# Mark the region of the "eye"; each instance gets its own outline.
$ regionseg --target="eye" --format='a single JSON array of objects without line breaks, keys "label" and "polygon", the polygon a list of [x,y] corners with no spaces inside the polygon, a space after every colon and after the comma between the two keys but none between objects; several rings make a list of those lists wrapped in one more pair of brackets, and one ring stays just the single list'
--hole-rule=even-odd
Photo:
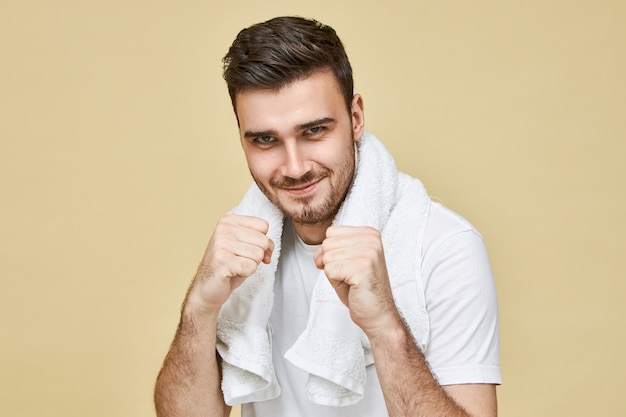
[{"label": "eye", "polygon": [[307,129],[305,133],[308,135],[313,136],[321,134],[325,129],[325,127],[323,126],[316,126],[308,129]]},{"label": "eye", "polygon": [[261,146],[267,146],[272,144],[276,139],[272,136],[260,136],[253,139],[253,142]]}]

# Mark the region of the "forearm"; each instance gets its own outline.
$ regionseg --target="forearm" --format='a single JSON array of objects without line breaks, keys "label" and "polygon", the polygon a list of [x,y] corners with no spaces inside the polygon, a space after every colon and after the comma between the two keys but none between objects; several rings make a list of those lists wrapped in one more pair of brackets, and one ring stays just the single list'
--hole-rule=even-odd
[{"label": "forearm", "polygon": [[405,324],[398,317],[394,324],[385,332],[377,336],[370,337],[378,375],[390,417],[426,416],[467,417],[470,416],[449,397],[433,376],[423,355],[416,345]]},{"label": "forearm", "polygon": [[264,220],[249,216],[226,215],[220,219],[210,239],[186,298],[177,332],[156,383],[155,392],[155,403],[158,417],[189,417],[200,416],[221,417],[229,414],[230,407],[226,406],[221,388],[221,375],[216,351],[217,325],[219,311],[235,289],[249,276],[255,271],[261,262],[270,263],[274,243],[266,235],[270,225]]},{"label": "forearm", "polygon": [[220,376],[219,365],[215,347],[216,341],[216,331],[217,313],[207,314],[201,316],[186,306],[183,311],[177,332],[169,352],[166,357],[155,387],[155,403],[158,417],[225,416],[228,409],[224,404],[223,396],[220,386]]}]

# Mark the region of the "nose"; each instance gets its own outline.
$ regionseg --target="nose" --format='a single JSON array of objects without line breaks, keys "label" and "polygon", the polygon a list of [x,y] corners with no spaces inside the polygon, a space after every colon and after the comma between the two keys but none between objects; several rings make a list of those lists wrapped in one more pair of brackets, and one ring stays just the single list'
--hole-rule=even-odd
[{"label": "nose", "polygon": [[301,177],[308,172],[309,169],[307,165],[305,154],[297,142],[298,141],[290,141],[285,143],[284,151],[285,150],[283,169],[282,175],[288,177],[296,179]]}]

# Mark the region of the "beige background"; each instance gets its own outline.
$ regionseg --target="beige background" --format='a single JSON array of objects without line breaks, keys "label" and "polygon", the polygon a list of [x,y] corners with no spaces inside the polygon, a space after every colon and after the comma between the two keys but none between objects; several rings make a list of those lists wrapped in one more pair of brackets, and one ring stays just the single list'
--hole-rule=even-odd
[{"label": "beige background", "polygon": [[221,2],[143,0],[87,1],[0,1],[0,282],[0,416],[96,417],[153,415],[151,395],[154,379],[174,332],[181,300],[217,218],[236,203],[250,182],[238,142],[236,127],[221,74],[221,58],[240,27],[281,14],[311,15],[337,28],[354,63],[357,90],[365,96],[367,126],[388,145],[401,169],[421,178],[431,193],[474,223],[486,238],[496,277],[501,309],[503,386],[499,388],[501,416],[626,416],[624,391],[625,365],[626,178],[626,7],[624,1],[364,1],[259,1]]}]

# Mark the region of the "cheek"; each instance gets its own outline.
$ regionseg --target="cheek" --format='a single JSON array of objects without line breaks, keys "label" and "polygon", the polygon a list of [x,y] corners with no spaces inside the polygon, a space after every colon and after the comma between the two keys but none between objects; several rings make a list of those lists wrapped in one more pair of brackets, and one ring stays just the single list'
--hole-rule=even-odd
[{"label": "cheek", "polygon": [[247,154],[246,158],[249,170],[256,179],[261,181],[267,183],[272,176],[274,171],[274,166],[270,158],[266,155],[251,155]]},{"label": "cheek", "polygon": [[333,158],[328,160],[333,162],[331,162],[334,169],[344,169],[355,163],[353,158],[354,152],[354,144],[349,144],[335,149],[333,153],[328,157]]}]

